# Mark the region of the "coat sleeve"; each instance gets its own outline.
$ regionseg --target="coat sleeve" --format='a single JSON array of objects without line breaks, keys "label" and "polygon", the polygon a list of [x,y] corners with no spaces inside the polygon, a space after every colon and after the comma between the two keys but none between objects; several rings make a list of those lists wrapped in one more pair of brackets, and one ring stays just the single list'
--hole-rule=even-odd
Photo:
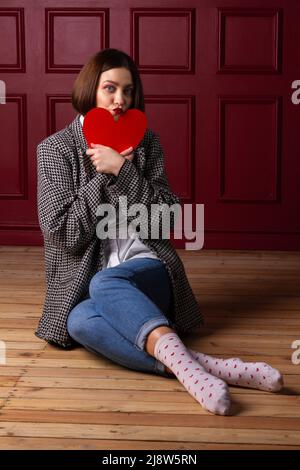
[{"label": "coat sleeve", "polygon": [[[139,172],[134,164],[126,159],[112,185],[108,184],[105,189],[108,201],[117,208],[120,196],[126,196],[128,209],[132,205],[138,203],[142,204],[147,210],[147,217],[143,218],[143,222],[140,226],[140,236],[147,238],[151,238],[150,226],[159,228],[159,238],[168,238],[168,228],[173,231],[177,215],[181,212],[181,200],[171,189],[165,170],[164,156],[164,152],[158,135],[151,130],[150,143],[146,151],[146,167],[143,175]],[[126,221],[131,222],[136,216],[129,216]],[[168,222],[165,228],[162,223],[163,219]],[[172,212],[172,205],[174,210]]]},{"label": "coat sleeve", "polygon": [[70,253],[76,253],[88,244],[95,235],[97,219],[96,213],[98,205],[102,202],[102,198],[104,193],[103,188],[108,180],[106,175],[99,173],[94,177],[84,186],[77,191],[74,188],[74,178],[72,165],[68,159],[62,155],[60,151],[51,144],[43,142],[37,146],[37,172],[38,186],[37,190],[38,202],[38,213],[39,223],[44,236],[50,243],[61,248]]}]

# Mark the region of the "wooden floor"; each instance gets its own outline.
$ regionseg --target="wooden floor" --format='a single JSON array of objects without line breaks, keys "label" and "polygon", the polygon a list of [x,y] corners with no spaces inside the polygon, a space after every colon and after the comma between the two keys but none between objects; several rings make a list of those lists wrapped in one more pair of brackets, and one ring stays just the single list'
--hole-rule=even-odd
[{"label": "wooden floor", "polygon": [[206,316],[206,326],[200,333],[181,336],[187,346],[220,357],[240,356],[243,360],[266,361],[283,371],[286,385],[282,392],[275,394],[230,386],[233,403],[233,415],[225,417],[212,415],[204,410],[186,391],[178,381],[149,374],[131,371],[83,349],[64,351],[51,346],[35,337],[34,332],[41,310],[45,291],[43,249],[38,247],[4,247],[0,248],[0,339],[6,343],[6,364],[0,365],[0,449],[265,449],[300,449],[300,366],[292,363],[292,342],[300,339],[300,253],[283,252],[201,251],[197,252],[178,250],[193,289]]}]

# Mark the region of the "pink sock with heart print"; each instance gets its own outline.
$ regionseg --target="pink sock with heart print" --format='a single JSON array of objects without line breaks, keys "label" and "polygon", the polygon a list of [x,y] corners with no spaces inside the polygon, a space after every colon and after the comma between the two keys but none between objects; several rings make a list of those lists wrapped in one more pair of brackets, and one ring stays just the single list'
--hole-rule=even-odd
[{"label": "pink sock with heart print", "polygon": [[237,358],[222,359],[203,354],[189,349],[188,350],[194,359],[210,373],[217,377],[221,378],[229,384],[258,389],[267,391],[276,392],[282,388],[283,384],[283,379],[281,373],[264,362],[243,362],[241,359]]},{"label": "pink sock with heart print", "polygon": [[171,333],[163,334],[156,342],[154,350],[154,356],[165,365],[172,370],[176,377],[191,395],[207,410],[213,413],[223,415],[228,414],[230,406],[230,400],[228,387],[226,383],[206,372],[204,368],[193,358],[176,333]]}]

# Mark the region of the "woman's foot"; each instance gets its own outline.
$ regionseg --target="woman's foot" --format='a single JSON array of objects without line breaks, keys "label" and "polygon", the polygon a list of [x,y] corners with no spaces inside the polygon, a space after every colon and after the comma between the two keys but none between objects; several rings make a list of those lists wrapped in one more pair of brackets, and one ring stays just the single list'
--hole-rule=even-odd
[{"label": "woman's foot", "polygon": [[204,368],[193,358],[176,333],[165,333],[156,341],[154,351],[154,356],[166,366],[170,370],[174,373],[176,377],[191,395],[200,403],[202,407],[211,412],[216,414],[225,415],[229,413],[231,403],[227,384],[222,380],[206,372]]},{"label": "woman's foot", "polygon": [[241,359],[237,358],[222,359],[203,354],[189,349],[188,350],[194,359],[209,373],[226,381],[228,384],[274,392],[281,390],[283,386],[283,379],[282,375],[278,370],[263,362],[243,362]]}]

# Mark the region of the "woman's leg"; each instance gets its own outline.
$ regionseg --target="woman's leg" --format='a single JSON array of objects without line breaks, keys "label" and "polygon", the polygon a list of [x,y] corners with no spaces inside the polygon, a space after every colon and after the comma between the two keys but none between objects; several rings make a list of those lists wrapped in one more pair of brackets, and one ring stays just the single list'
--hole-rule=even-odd
[{"label": "woman's leg", "polygon": [[[162,263],[158,260],[144,258],[130,260],[115,267],[106,269],[97,273],[90,282],[89,291],[95,312],[99,315],[116,331],[140,352],[144,352],[148,336],[155,334],[155,330],[171,326],[167,316],[171,303],[171,292],[168,275]],[[159,337],[155,342],[153,356],[170,369],[187,390],[205,409],[218,414],[227,414],[230,404],[228,388],[225,382],[207,373],[188,352],[175,331],[167,333],[159,333]],[[126,364],[131,361],[127,351]],[[114,345],[111,345],[113,355],[115,350]]]},{"label": "woman's leg", "polygon": [[272,367],[268,364],[264,362],[244,362],[239,358],[235,357],[226,359],[218,358],[195,351],[189,350],[190,354],[204,367],[206,371],[224,380],[229,384],[248,388],[252,388],[272,392],[276,392],[281,390],[283,386],[283,377],[280,371]]},{"label": "woman's leg", "polygon": [[153,341],[154,346],[148,347],[148,352],[159,360],[169,368],[180,382],[190,394],[195,399],[207,410],[213,413],[222,415],[229,414],[231,404],[228,387],[226,382],[208,373],[193,357],[175,332],[164,333],[160,332],[157,339]]},{"label": "woman's leg", "polygon": [[103,355],[114,362],[131,369],[145,372],[156,373],[168,377],[170,376],[164,371],[164,367],[162,363],[151,356],[145,351],[139,350],[130,342],[114,329],[95,309],[95,304],[93,300],[89,298],[76,305],[74,309],[70,312],[67,323],[67,328],[69,333],[72,338],[87,349],[97,354]]},{"label": "woman's leg", "polygon": [[94,301],[96,312],[101,314],[108,323],[139,350],[144,352],[147,335],[157,327],[166,326],[173,327],[172,322],[166,317],[170,312],[172,297],[170,281],[166,269],[160,260],[148,258],[138,258],[123,262],[117,266],[100,271],[92,278],[89,288],[90,297]]}]

